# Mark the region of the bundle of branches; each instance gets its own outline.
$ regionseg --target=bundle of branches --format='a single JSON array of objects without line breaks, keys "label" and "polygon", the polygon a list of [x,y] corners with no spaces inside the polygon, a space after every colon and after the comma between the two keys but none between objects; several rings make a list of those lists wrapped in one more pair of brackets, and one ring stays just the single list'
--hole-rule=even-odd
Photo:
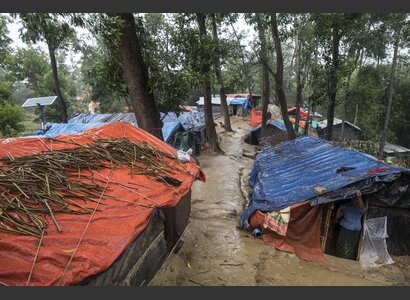
[{"label": "bundle of branches", "polygon": [[[182,164],[176,164],[172,168],[167,160],[178,160],[175,156],[159,150],[144,142],[135,142],[123,139],[99,139],[88,145],[83,145],[73,142],[53,141],[63,143],[74,144],[76,148],[73,147],[55,151],[51,150],[40,154],[15,158],[10,154],[4,158],[0,159],[0,230],[18,234],[40,236],[44,231],[46,235],[46,216],[50,216],[59,231],[63,231],[55,218],[55,213],[82,214],[89,214],[92,210],[80,204],[78,200],[96,202],[101,200],[106,181],[94,178],[94,172],[106,168],[113,169],[117,167],[129,167],[131,175],[143,175],[151,177],[156,181],[161,182],[169,186],[179,186],[181,182],[171,176],[177,172],[188,173]],[[104,198],[117,199],[113,196],[104,195]]]}]

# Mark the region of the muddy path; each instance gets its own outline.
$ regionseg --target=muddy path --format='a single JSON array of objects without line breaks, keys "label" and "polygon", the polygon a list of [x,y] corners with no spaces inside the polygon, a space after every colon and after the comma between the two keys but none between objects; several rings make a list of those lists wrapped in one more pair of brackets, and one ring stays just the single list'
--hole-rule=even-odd
[{"label": "muddy path", "polygon": [[182,248],[176,253],[172,253],[163,267],[149,284],[153,286],[170,285],[214,286],[261,285],[410,285],[409,257],[392,257],[397,263],[374,270],[361,270],[358,262],[327,256],[330,264],[322,265],[303,261],[292,254],[278,251],[273,247],[249,236],[247,232],[237,228],[240,215],[247,202],[243,192],[247,178],[254,160],[242,156],[243,149],[253,152],[254,147],[243,143],[243,136],[251,128],[248,120],[238,117],[232,117],[233,133],[224,133],[221,127],[217,127],[221,145],[226,155],[213,155],[204,153],[198,158],[207,177],[206,183],[195,182],[192,188],[192,208],[190,222],[184,235]]}]

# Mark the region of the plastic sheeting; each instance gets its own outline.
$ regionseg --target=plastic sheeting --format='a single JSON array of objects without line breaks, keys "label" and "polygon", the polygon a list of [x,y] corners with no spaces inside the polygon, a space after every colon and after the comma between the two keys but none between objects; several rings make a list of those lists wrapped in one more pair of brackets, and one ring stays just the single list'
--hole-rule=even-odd
[{"label": "plastic sheeting", "polygon": [[[91,128],[99,127],[107,123],[95,122],[97,123],[46,123],[46,132],[42,135],[37,135],[40,137],[53,138],[61,134],[71,134],[81,132]],[[163,124],[162,131],[163,137],[165,142],[169,142],[175,132],[181,129],[181,124],[177,121],[173,122],[168,122]],[[133,125],[138,127],[137,123],[131,123]]]},{"label": "plastic sheeting", "polygon": [[260,110],[252,109],[251,112],[250,123],[252,127],[255,127],[261,124],[262,122],[262,111]]},{"label": "plastic sheeting", "polygon": [[[257,157],[250,175],[249,182],[253,189],[252,200],[249,207],[242,213],[241,220],[242,227],[255,210],[268,211],[279,210],[294,204],[307,200],[311,200],[311,204],[314,205],[353,197],[357,190],[361,190],[363,194],[373,193],[385,186],[385,182],[391,182],[400,178],[402,173],[410,174],[410,170],[396,167],[382,163],[356,151],[342,149],[334,146],[322,139],[309,136],[303,136],[271,148],[266,148]],[[319,195],[314,192],[314,188],[318,186],[324,187],[326,192]]]},{"label": "plastic sheeting", "polygon": [[184,130],[191,131],[202,131],[205,127],[205,117],[204,112],[183,112],[178,115],[176,113],[170,112],[160,117],[164,123],[168,122],[172,122],[179,121],[184,129]]},{"label": "plastic sheeting", "polygon": [[[306,119],[307,117],[307,112],[302,108],[300,108],[300,116],[301,118]],[[288,109],[288,113],[291,115],[295,115],[296,117],[296,107],[293,107]]]},{"label": "plastic sheeting", "polygon": [[[29,285],[56,285],[67,266],[67,272],[63,278],[62,285],[73,285],[108,269],[112,264],[146,227],[150,218],[156,209],[160,207],[176,205],[184,195],[188,193],[194,180],[205,178],[198,165],[192,160],[188,163],[182,163],[175,160],[169,160],[169,165],[183,164],[188,173],[178,173],[171,175],[183,183],[177,187],[172,187],[156,182],[144,175],[130,175],[130,169],[123,167],[119,167],[113,170],[103,169],[94,173],[96,178],[109,180],[104,194],[114,196],[119,200],[108,198],[103,198],[103,204],[99,205],[86,232],[85,229],[92,215],[73,215],[56,212],[55,216],[64,232],[58,232],[53,222],[49,222],[48,231],[42,242]],[[0,232],[0,282],[9,285],[25,285],[29,275],[38,247],[38,238],[30,236],[23,236]],[[67,142],[76,142],[84,145],[92,143],[94,138],[120,138],[125,137],[132,141],[144,141],[161,150],[176,155],[177,150],[143,130],[124,122],[118,122],[91,129],[75,134],[58,136],[59,140]],[[15,138],[0,140],[0,157],[4,157],[9,153],[15,157],[37,154],[51,149],[56,150],[76,147],[75,145],[44,138]],[[84,231],[84,237],[70,264],[68,263]],[[140,187],[123,188],[130,182],[139,183]],[[85,203],[80,202],[93,210],[97,205],[92,202]],[[89,180],[82,177],[83,182]]]},{"label": "plastic sheeting", "polygon": [[380,218],[367,219],[364,225],[364,235],[361,254],[360,255],[360,262],[361,266],[365,268],[370,267],[379,267],[386,264],[390,264],[394,263],[387,250],[386,238],[388,238],[387,231],[387,217],[382,217]]},{"label": "plastic sheeting", "polygon": [[[245,142],[249,144],[256,145],[258,145],[260,137],[261,131],[262,126],[260,125],[256,127],[247,132],[245,136]],[[277,121],[268,121],[267,124],[267,131],[266,136],[274,136],[279,132],[286,131],[284,124]]]},{"label": "plastic sheeting", "polygon": [[233,98],[230,102],[229,105],[240,105],[244,108],[242,109],[252,108],[252,105],[250,101],[246,98],[245,98],[235,97],[237,98]]},{"label": "plastic sheeting", "polygon": [[69,119],[67,123],[97,123],[101,122],[102,123],[125,122],[132,123],[136,123],[137,121],[134,113],[124,113],[102,114],[80,113],[82,114],[80,114],[76,115]]},{"label": "plastic sheeting", "polygon": [[269,244],[282,251],[294,253],[300,258],[305,260],[322,263],[326,262],[324,254],[320,247],[320,228],[322,216],[322,210],[320,206],[311,207],[308,201],[307,201],[291,206],[291,213],[286,236],[282,236],[271,230],[262,226],[266,214],[258,210],[250,217],[250,226],[253,228],[262,228],[262,238],[264,242]]}]

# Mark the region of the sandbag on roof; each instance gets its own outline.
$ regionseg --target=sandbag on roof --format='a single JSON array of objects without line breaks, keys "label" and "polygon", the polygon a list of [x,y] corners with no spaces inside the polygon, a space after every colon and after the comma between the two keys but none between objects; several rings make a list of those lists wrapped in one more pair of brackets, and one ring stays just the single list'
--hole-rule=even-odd
[{"label": "sandbag on roof", "polygon": [[[105,180],[105,195],[114,196],[121,200],[105,198],[92,218],[90,214],[74,215],[60,212],[55,215],[64,232],[58,232],[53,222],[49,222],[47,232],[39,249],[37,260],[29,285],[57,285],[67,266],[67,271],[62,280],[62,285],[73,285],[108,269],[127,247],[144,230],[156,208],[176,205],[183,196],[188,193],[194,180],[205,178],[199,167],[194,161],[183,164],[179,161],[166,158],[169,166],[180,166],[188,172],[178,173],[171,175],[182,183],[178,186],[171,186],[157,182],[145,175],[131,175],[130,169],[125,167],[105,168],[94,172],[96,179]],[[94,143],[95,139],[110,139],[125,138],[133,142],[143,141],[155,148],[176,156],[177,150],[146,132],[130,124],[124,122],[104,125],[71,135],[59,135],[57,140],[37,137],[29,138],[17,138],[0,140],[0,158],[7,157],[10,153],[14,158],[31,155],[37,155],[50,150],[59,150],[78,147],[74,144],[86,145]],[[38,247],[39,238],[17,235],[0,231],[0,282],[9,285],[25,285],[28,278]],[[72,261],[68,264],[84,231],[84,236]],[[81,203],[93,210],[97,204],[93,202]],[[129,182],[137,184],[133,188],[125,187]],[[79,176],[84,183],[91,180],[81,177],[83,170]]]},{"label": "sandbag on roof", "polygon": [[[357,151],[347,150],[337,147],[322,139],[309,136],[305,136],[281,144],[275,147],[265,149],[256,159],[250,177],[249,182],[253,189],[252,200],[249,207],[244,211],[241,217],[241,222],[243,226],[250,216],[258,209],[262,211],[270,211],[282,209],[294,204],[307,200],[313,205],[343,199],[351,198],[357,190],[361,190],[363,194],[373,193],[384,187],[386,182],[391,182],[397,179],[403,174],[410,175],[410,170],[384,164]],[[313,189],[318,186],[325,188],[326,192],[319,195]]]}]

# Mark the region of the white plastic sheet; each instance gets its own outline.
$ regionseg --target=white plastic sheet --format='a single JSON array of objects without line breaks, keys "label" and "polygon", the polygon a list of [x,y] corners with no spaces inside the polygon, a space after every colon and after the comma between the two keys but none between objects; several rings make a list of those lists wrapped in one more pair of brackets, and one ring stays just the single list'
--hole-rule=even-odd
[{"label": "white plastic sheet", "polygon": [[387,232],[387,217],[381,217],[379,218],[367,219],[364,225],[364,234],[362,248],[360,256],[360,263],[363,268],[375,267],[379,267],[386,264],[390,264],[394,263],[387,250],[386,238],[388,237]]},{"label": "white plastic sheet", "polygon": [[193,151],[191,148],[186,152],[182,151],[183,150],[178,150],[177,153],[178,159],[183,162],[189,162],[191,158],[190,154],[191,155]]}]

